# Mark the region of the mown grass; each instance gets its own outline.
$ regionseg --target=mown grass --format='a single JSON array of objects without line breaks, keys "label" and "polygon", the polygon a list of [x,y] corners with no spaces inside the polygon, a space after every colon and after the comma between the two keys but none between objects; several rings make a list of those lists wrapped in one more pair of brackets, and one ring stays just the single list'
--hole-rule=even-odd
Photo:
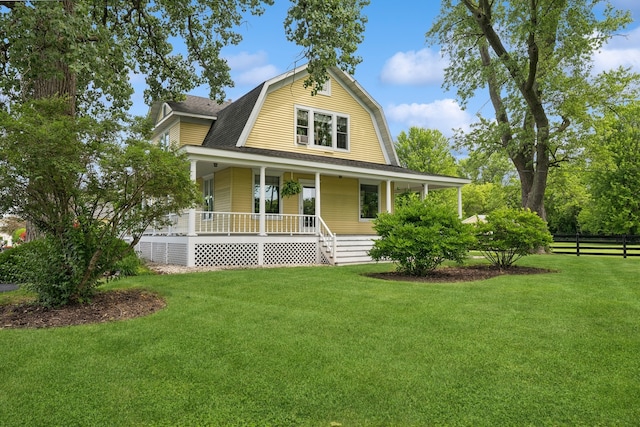
[{"label": "mown grass", "polygon": [[475,283],[435,284],[394,282],[365,277],[363,273],[389,269],[390,265],[239,270],[169,276],[149,276],[124,279],[108,286],[138,286],[157,291],[167,299],[167,308],[149,317],[122,322],[44,330],[0,330],[0,424],[9,426],[38,425],[225,425],[327,426],[337,422],[344,426],[481,425],[636,425],[640,417],[640,260],[603,257],[537,256],[522,260],[519,264],[555,269],[557,273],[526,276],[503,276]]}]

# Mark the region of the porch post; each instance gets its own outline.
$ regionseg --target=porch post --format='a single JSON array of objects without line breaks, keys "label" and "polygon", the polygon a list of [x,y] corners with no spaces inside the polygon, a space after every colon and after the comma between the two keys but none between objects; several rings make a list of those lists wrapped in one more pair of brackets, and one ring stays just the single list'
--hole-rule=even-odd
[{"label": "porch post", "polygon": [[[188,225],[187,236],[196,236],[196,211],[195,207],[191,207],[188,212]],[[190,163],[190,178],[192,182],[196,182],[196,169],[197,161],[193,159]]]},{"label": "porch post", "polygon": [[463,215],[462,208],[462,187],[458,187],[457,189],[458,201],[458,215],[461,220],[462,218],[462,213]]},{"label": "porch post", "polygon": [[386,184],[386,211],[387,213],[391,213],[391,204],[392,200],[391,193],[391,181],[387,179]]},{"label": "porch post", "polygon": [[429,190],[428,185],[429,184],[425,183],[423,185],[423,191],[422,198],[424,201],[428,195]]},{"label": "porch post", "polygon": [[265,204],[266,192],[266,167],[261,165],[260,170],[260,188],[259,211],[259,235],[264,236],[266,235],[266,208]]},{"label": "porch post", "polygon": [[[320,190],[320,173],[316,171],[315,176],[315,190],[316,188],[315,195],[315,211],[314,213],[317,219],[321,217],[321,211]],[[316,226],[318,227],[320,223],[316,222]]]}]

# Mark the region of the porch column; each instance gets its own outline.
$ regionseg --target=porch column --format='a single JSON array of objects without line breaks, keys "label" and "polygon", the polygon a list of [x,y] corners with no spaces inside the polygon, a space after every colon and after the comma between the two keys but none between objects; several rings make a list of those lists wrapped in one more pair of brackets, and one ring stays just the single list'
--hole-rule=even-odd
[{"label": "porch column", "polygon": [[429,184],[425,183],[423,185],[423,191],[422,198],[424,201],[428,195],[429,190],[428,185]]},{"label": "porch column", "polygon": [[[191,207],[188,211],[188,225],[187,236],[196,236],[196,211],[195,207]],[[190,163],[190,178],[192,182],[196,182],[196,169],[197,161],[193,159]]]},{"label": "porch column", "polygon": [[321,217],[321,211],[320,190],[320,173],[316,171],[315,176],[315,211],[314,213],[317,219]]},{"label": "porch column", "polygon": [[391,208],[392,199],[391,194],[392,189],[390,180],[386,180],[386,211],[387,213],[391,213],[392,209]]},{"label": "porch column", "polygon": [[261,165],[260,170],[260,187],[259,210],[259,235],[264,236],[266,235],[266,208],[265,204],[266,192],[266,167]]},{"label": "porch column", "polygon": [[462,218],[463,213],[462,208],[462,187],[458,187],[457,189],[458,201],[458,215],[461,220]]}]

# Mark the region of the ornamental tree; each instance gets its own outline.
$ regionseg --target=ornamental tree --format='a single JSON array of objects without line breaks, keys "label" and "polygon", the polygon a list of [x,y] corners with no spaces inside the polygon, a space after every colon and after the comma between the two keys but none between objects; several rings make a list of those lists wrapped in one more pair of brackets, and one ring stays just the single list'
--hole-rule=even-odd
[{"label": "ornamental tree", "polygon": [[[23,277],[40,295],[42,301],[53,306],[84,300],[90,296],[100,277],[136,245],[143,231],[152,223],[164,223],[167,214],[180,211],[195,204],[199,197],[196,185],[190,179],[189,165],[184,155],[171,150],[165,150],[146,141],[136,128],[122,129],[110,122],[101,122],[85,117],[72,117],[67,114],[68,103],[66,99],[53,98],[29,102],[13,109],[11,115],[0,110],[0,127],[4,130],[0,135],[0,211],[12,213],[31,222],[43,233],[44,244],[38,245],[25,270],[36,273]],[[122,243],[124,237],[132,238],[127,244]]]}]

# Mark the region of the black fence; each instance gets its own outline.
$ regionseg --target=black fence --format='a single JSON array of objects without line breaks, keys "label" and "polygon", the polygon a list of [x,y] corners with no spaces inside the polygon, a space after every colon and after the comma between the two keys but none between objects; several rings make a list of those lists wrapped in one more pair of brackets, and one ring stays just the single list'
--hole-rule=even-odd
[{"label": "black fence", "polygon": [[560,254],[570,254],[579,256],[584,255],[617,256],[627,257],[636,256],[640,256],[640,235],[590,235],[574,234],[568,235],[558,234],[553,236],[554,240],[551,246],[553,253]]}]

